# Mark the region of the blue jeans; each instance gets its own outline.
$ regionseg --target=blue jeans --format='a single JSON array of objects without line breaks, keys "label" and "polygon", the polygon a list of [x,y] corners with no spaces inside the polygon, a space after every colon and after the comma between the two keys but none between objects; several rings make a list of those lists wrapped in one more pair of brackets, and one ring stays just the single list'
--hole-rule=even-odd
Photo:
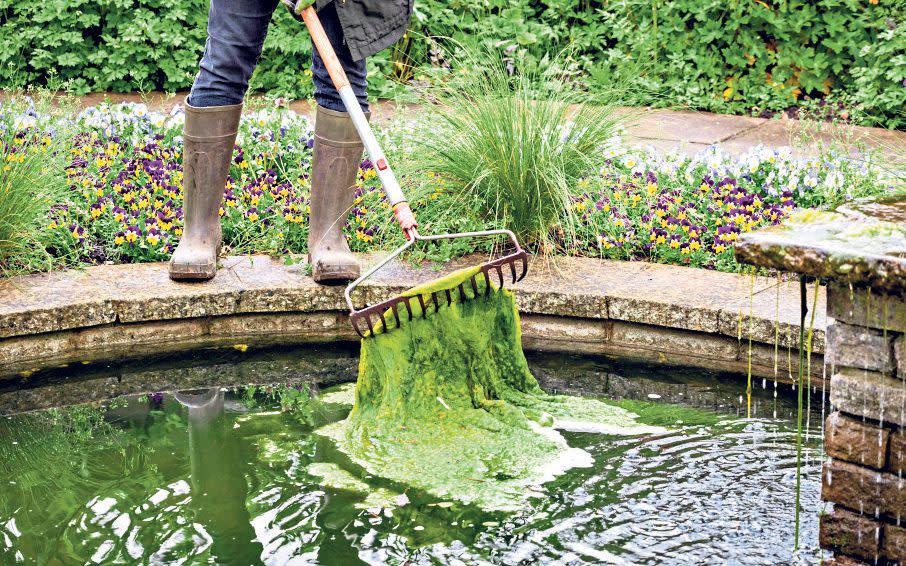
[{"label": "blue jeans", "polygon": [[[231,105],[241,103],[248,88],[248,83],[260,56],[271,18],[279,0],[211,0],[205,50],[189,98],[189,104],[196,107]],[[318,15],[363,110],[368,111],[365,60],[353,61],[344,40],[341,25],[334,6],[331,2],[319,11]],[[316,49],[312,46],[312,70],[316,101],[320,106],[337,111],[345,111],[343,104]]]}]

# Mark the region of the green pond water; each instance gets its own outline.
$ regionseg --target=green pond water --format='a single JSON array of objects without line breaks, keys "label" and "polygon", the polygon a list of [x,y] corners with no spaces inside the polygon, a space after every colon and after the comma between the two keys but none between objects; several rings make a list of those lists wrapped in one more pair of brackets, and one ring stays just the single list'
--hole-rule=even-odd
[{"label": "green pond water", "polygon": [[[530,354],[528,366],[546,391],[594,397],[633,411],[642,423],[667,429],[659,433],[624,436],[583,432],[562,432],[567,443],[590,454],[591,467],[576,467],[544,484],[533,486],[521,509],[497,513],[369,475],[315,431],[346,417],[357,364],[356,352],[343,348],[258,351],[213,350],[194,357],[124,366],[64,370],[0,388],[0,530],[0,563],[56,564],[113,563],[334,564],[769,564],[816,563],[822,410],[820,393],[813,399],[807,421],[802,486],[801,554],[793,556],[796,408],[793,388],[766,380],[754,389],[751,418],[746,418],[745,378],[676,368],[640,366],[618,360]],[[259,388],[239,387],[239,383],[260,383]],[[191,391],[172,392],[190,384]]]}]

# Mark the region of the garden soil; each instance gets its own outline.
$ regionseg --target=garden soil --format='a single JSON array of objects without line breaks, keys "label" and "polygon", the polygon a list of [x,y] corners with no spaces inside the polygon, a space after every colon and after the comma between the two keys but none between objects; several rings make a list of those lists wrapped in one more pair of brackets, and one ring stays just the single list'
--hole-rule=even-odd
[{"label": "garden soil", "polygon": [[[363,340],[353,409],[347,419],[319,429],[319,433],[333,440],[338,448],[366,472],[444,499],[454,499],[490,510],[510,511],[523,508],[528,498],[543,494],[540,486],[570,468],[592,466],[591,456],[586,451],[570,447],[557,429],[613,434],[646,434],[663,430],[638,423],[633,412],[595,400],[544,393],[531,373],[522,350],[519,317],[512,293],[494,286],[489,294],[480,286],[478,297],[441,307],[439,311],[403,324],[401,328]],[[440,280],[407,292],[413,295],[456,286],[478,272],[476,268],[458,271]]]}]

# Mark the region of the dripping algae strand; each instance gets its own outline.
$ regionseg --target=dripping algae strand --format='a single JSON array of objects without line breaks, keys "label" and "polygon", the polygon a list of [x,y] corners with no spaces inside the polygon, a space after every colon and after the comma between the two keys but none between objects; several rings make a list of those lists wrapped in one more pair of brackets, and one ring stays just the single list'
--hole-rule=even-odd
[{"label": "dripping algae strand", "polygon": [[803,401],[803,381],[805,366],[805,324],[808,311],[807,290],[807,280],[805,275],[799,277],[800,297],[800,316],[797,391],[797,424],[796,463],[795,510],[794,552],[799,550],[800,519],[801,484],[802,443]]}]

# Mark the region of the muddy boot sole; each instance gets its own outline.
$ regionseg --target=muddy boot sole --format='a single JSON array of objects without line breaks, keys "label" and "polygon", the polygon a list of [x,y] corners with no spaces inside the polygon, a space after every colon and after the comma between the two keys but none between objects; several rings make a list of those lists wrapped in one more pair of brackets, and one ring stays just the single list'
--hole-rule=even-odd
[{"label": "muddy boot sole", "polygon": [[211,267],[207,266],[181,265],[177,267],[171,265],[169,269],[169,279],[176,281],[206,281],[214,278],[216,274],[217,268],[216,264]]}]

